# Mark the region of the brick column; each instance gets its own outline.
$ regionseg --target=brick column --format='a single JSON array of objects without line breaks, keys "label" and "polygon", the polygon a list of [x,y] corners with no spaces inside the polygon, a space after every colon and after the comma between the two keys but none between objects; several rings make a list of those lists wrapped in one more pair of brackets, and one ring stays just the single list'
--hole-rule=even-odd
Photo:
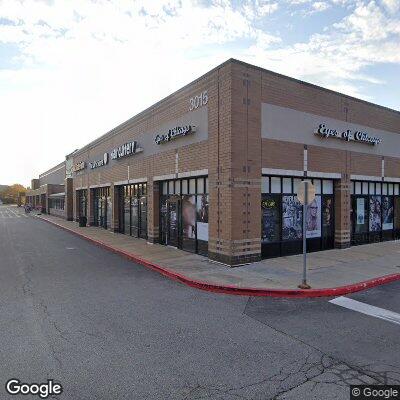
[{"label": "brick column", "polygon": [[73,194],[72,192],[73,198],[73,219],[74,221],[78,221],[79,215],[79,208],[80,206],[78,202],[78,191],[73,188]]},{"label": "brick column", "polygon": [[[215,95],[216,103],[209,106],[211,110],[217,110],[218,116],[209,115],[210,166],[210,223],[209,257],[232,266],[260,260],[261,256],[261,78],[261,72],[236,64],[229,64],[218,71],[218,86]],[[210,95],[210,102],[214,99]]]},{"label": "brick column", "polygon": [[73,221],[74,217],[73,208],[74,196],[73,183],[73,179],[71,178],[66,178],[64,182],[65,194],[65,218],[69,221]]},{"label": "brick column", "polygon": [[350,181],[347,174],[343,174],[341,180],[335,181],[334,193],[335,199],[335,244],[334,242],[336,248],[346,248],[350,246],[350,237],[351,233],[350,230],[351,226],[350,221],[351,198],[350,193]]},{"label": "brick column", "polygon": [[44,208],[44,213],[50,214],[50,204],[49,197],[50,191],[48,185],[46,187],[46,191],[44,195],[44,203],[43,200],[43,195],[40,195],[40,199],[42,208]]},{"label": "brick column", "polygon": [[159,183],[153,181],[149,179],[147,183],[147,216],[148,242],[153,243],[159,243]]}]

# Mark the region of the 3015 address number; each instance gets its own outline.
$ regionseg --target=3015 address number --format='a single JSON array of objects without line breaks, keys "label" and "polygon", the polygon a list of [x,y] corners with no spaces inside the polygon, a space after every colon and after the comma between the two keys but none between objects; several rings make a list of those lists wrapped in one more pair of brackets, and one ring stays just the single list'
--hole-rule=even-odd
[{"label": "3015 address number", "polygon": [[196,109],[207,104],[208,100],[208,95],[207,91],[208,90],[204,91],[198,95],[194,96],[195,97],[190,98],[189,103],[189,111],[195,110]]}]

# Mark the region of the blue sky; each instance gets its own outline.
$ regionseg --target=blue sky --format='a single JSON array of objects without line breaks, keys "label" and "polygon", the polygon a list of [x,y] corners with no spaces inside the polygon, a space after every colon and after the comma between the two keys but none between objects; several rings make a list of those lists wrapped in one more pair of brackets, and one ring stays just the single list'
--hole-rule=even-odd
[{"label": "blue sky", "polygon": [[82,0],[71,1],[59,0],[0,0],[0,97],[2,142],[6,149],[1,157],[0,184],[28,183],[31,178],[62,160],[66,154],[85,144],[231,57],[395,109],[400,109],[400,0],[279,0],[184,0],[180,1]]}]

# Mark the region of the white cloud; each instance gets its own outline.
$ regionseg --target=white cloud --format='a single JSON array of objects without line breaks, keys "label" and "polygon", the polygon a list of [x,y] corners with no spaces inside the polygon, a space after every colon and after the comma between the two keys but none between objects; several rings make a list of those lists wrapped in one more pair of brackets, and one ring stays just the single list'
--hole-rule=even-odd
[{"label": "white cloud", "polygon": [[[20,68],[13,70],[0,70],[0,108],[2,112],[2,132],[7,132],[2,138],[3,145],[10,149],[19,148],[19,159],[25,160],[14,167],[15,178],[25,182],[64,158],[65,154],[95,138],[232,56],[224,46],[243,38],[260,38],[264,46],[279,39],[253,28],[252,22],[260,16],[244,17],[242,8],[235,8],[225,1],[214,1],[209,7],[197,2],[143,1],[132,2],[127,0],[93,2],[89,0],[67,2],[60,0],[48,2],[3,0],[0,4],[0,18],[9,22],[0,26],[0,43],[17,45],[21,53],[18,57]],[[7,168],[0,168],[0,183],[10,183]],[[2,157],[2,162],[16,164],[11,152]],[[273,12],[274,3],[260,2],[256,6],[270,7],[269,12]],[[257,9],[253,3],[256,13],[267,13],[267,8]]]},{"label": "white cloud", "polygon": [[380,84],[381,80],[362,73],[362,69],[367,66],[380,63],[400,63],[400,19],[385,15],[382,10],[373,0],[366,4],[361,3],[356,6],[353,11],[340,22],[326,28],[324,33],[313,34],[308,41],[300,42],[290,46],[281,46],[277,48],[264,48],[260,42],[252,46],[249,53],[249,61],[266,67],[276,71],[356,96],[371,100],[370,96],[362,92],[360,82]]},{"label": "white cloud", "polygon": [[327,2],[319,1],[315,2],[313,2],[312,7],[315,11],[320,12],[327,10],[330,6]]},{"label": "white cloud", "polygon": [[166,0],[133,2],[129,0],[107,1],[76,0],[33,1],[0,0],[0,44],[18,46],[19,53],[13,60],[19,64],[17,69],[0,69],[0,97],[2,144],[8,151],[3,152],[0,170],[0,183],[12,183],[17,180],[27,183],[29,179],[61,160],[67,153],[97,137],[230,57],[235,57],[285,74],[367,98],[355,82],[380,82],[374,78],[361,72],[363,67],[382,62],[400,63],[399,41],[400,19],[374,1],[364,2],[345,0],[319,1],[310,6],[311,0],[287,0],[286,7],[295,2],[309,11],[313,6],[320,10],[335,3],[352,7],[346,18],[322,32],[313,34],[309,39],[290,45],[286,44],[279,35],[269,29],[269,21],[282,6],[282,2],[255,0],[240,1],[235,7],[229,0],[215,0],[208,4],[194,0],[170,1]]},{"label": "white cloud", "polygon": [[400,0],[382,0],[383,5],[384,5],[389,12],[394,14],[400,10]]}]

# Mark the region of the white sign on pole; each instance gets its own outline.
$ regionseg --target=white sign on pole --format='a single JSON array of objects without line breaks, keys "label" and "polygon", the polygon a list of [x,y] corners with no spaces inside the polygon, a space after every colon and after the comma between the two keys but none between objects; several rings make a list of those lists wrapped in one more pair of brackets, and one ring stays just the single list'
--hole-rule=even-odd
[{"label": "white sign on pole", "polygon": [[[315,198],[316,190],[315,191],[315,187],[310,181],[302,181],[299,185],[298,190],[297,197],[299,201],[303,206],[304,204],[305,198],[307,198],[307,205],[311,203]],[[307,196],[305,196],[305,187],[307,186],[307,192]],[[306,186],[306,182],[307,182],[307,185]]]},{"label": "white sign on pole", "polygon": [[302,283],[298,287],[302,289],[310,289],[310,285],[308,285],[307,280],[307,220],[306,222],[307,216],[308,205],[314,201],[315,197],[315,188],[309,180],[306,180],[301,182],[298,189],[297,197],[299,201],[303,206],[303,268],[303,276]]}]

